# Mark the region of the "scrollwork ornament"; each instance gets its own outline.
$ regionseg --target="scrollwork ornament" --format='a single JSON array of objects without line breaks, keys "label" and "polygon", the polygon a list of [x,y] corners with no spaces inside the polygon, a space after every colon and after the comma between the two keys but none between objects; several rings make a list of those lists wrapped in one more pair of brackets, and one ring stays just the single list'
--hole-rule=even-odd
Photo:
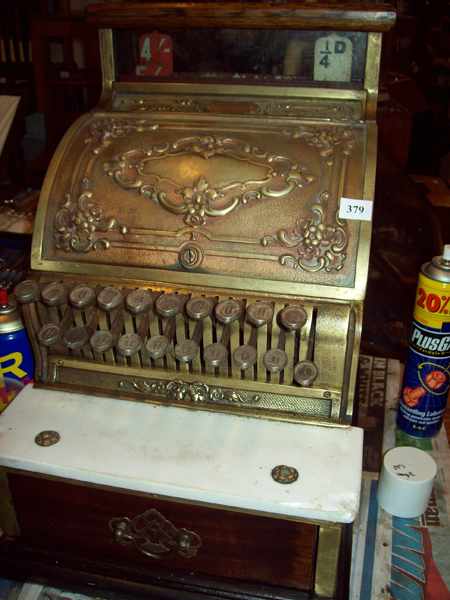
[{"label": "scrollwork ornament", "polygon": [[355,136],[351,129],[343,127],[325,127],[321,129],[316,127],[301,126],[293,130],[287,130],[283,131],[284,135],[296,139],[303,139],[307,145],[318,149],[320,157],[330,166],[333,164],[336,152],[340,150],[344,156],[350,156],[353,150],[355,142]]},{"label": "scrollwork ornament", "polygon": [[288,248],[295,249],[295,253],[282,254],[279,258],[280,265],[310,272],[316,272],[322,270],[327,272],[340,271],[343,267],[347,256],[345,252],[348,244],[348,236],[345,222],[336,215],[335,223],[331,225],[324,222],[324,212],[323,199],[327,197],[323,193],[311,208],[313,218],[299,220],[292,230],[281,229],[274,235],[265,236],[261,239],[261,243],[264,247],[278,245]]},{"label": "scrollwork ornament", "polygon": [[[238,207],[263,198],[278,198],[286,196],[296,188],[302,188],[312,183],[316,179],[305,167],[285,156],[274,154],[252,145],[240,139],[216,136],[190,136],[173,142],[153,146],[146,150],[133,149],[104,164],[104,171],[123,189],[134,190],[174,214],[182,215],[185,223],[192,227],[198,227],[206,224],[207,217],[222,217],[232,212]],[[163,178],[151,170],[151,162],[170,157],[183,155],[198,156],[206,160],[210,159],[218,155],[264,168],[266,172],[262,179],[230,182],[219,186],[214,186],[203,176],[193,181],[191,185],[183,186],[167,177]]]},{"label": "scrollwork ornament", "polygon": [[119,223],[116,218],[104,215],[102,208],[92,201],[93,192],[86,188],[86,181],[83,181],[84,189],[75,201],[71,194],[67,193],[55,216],[54,225],[54,238],[56,247],[67,252],[72,251],[84,253],[94,250],[110,248],[110,240],[106,237],[97,237],[98,232],[105,232],[117,231],[124,236],[127,232],[127,228]]},{"label": "scrollwork ornament", "polygon": [[96,145],[92,151],[93,154],[99,154],[105,148],[110,145],[115,138],[127,137],[130,133],[152,131],[158,129],[159,125],[152,122],[146,119],[133,120],[129,119],[120,119],[109,117],[94,120],[89,127],[89,131],[90,135],[84,140],[85,144],[96,143]]},{"label": "scrollwork ornament", "polygon": [[146,394],[165,397],[169,400],[180,402],[190,402],[198,404],[205,403],[248,404],[254,404],[260,402],[260,397],[257,395],[250,396],[243,392],[239,392],[232,390],[210,386],[201,382],[188,383],[181,380],[175,380],[167,382],[156,380],[143,380],[121,379],[118,385],[119,389],[127,391],[137,391],[143,394]]}]

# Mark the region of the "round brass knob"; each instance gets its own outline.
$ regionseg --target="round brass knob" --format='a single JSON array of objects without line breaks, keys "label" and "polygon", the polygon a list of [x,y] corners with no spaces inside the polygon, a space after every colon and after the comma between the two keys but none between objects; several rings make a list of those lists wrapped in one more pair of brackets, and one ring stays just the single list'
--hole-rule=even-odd
[{"label": "round brass knob", "polygon": [[311,386],[317,377],[318,373],[318,367],[311,361],[305,360],[300,362],[295,366],[294,373],[294,380],[300,385],[306,387]]},{"label": "round brass knob", "polygon": [[49,306],[57,306],[66,303],[67,299],[67,289],[62,283],[58,282],[51,282],[45,286],[42,290],[41,295],[42,301]]},{"label": "round brass knob", "polygon": [[117,345],[117,349],[120,354],[128,357],[132,356],[141,350],[143,343],[141,338],[138,334],[134,333],[125,333],[120,337]]},{"label": "round brass knob", "polygon": [[92,347],[95,352],[102,353],[106,352],[112,348],[113,344],[113,337],[110,331],[102,330],[98,330],[92,335],[90,339],[90,343]]},{"label": "round brass knob", "polygon": [[187,363],[192,361],[196,356],[199,350],[199,346],[197,342],[192,339],[185,339],[176,345],[174,350],[175,358],[181,362]]},{"label": "round brass knob", "polygon": [[279,314],[279,320],[282,326],[286,329],[292,331],[300,330],[305,324],[307,320],[307,313],[302,307],[294,305],[290,305],[281,310]]},{"label": "round brass knob", "polygon": [[155,304],[157,312],[162,316],[168,318],[173,317],[179,313],[181,306],[181,301],[179,297],[175,294],[161,294],[157,299]]},{"label": "round brass knob", "polygon": [[278,348],[268,350],[264,355],[263,362],[265,367],[268,371],[272,373],[276,373],[280,372],[284,370],[288,363],[288,357],[287,353],[283,350]]},{"label": "round brass knob", "polygon": [[246,312],[247,319],[250,323],[256,327],[259,327],[265,324],[271,320],[273,315],[273,308],[271,304],[264,302],[256,302],[256,303],[249,305]]},{"label": "round brass knob", "polygon": [[233,355],[233,359],[235,363],[241,370],[245,370],[251,367],[256,363],[257,355],[256,349],[250,345],[246,344],[239,347],[234,351]]},{"label": "round brass knob", "polygon": [[105,311],[109,312],[121,306],[123,302],[123,298],[122,294],[119,289],[109,286],[101,290],[97,297],[97,302],[99,307]]},{"label": "round brass knob", "polygon": [[170,343],[169,339],[164,335],[158,335],[150,338],[147,343],[146,348],[151,358],[156,360],[163,357],[167,353]]},{"label": "round brass knob", "polygon": [[200,320],[206,318],[211,314],[212,308],[212,303],[209,299],[203,298],[191,298],[186,305],[186,311],[189,317],[196,320]]},{"label": "round brass knob", "polygon": [[78,309],[82,309],[90,306],[94,304],[96,298],[94,289],[88,286],[83,284],[79,284],[72,289],[69,295],[69,299],[71,303],[74,307]]},{"label": "round brass knob", "polygon": [[218,303],[215,308],[215,314],[217,318],[220,322],[224,324],[228,324],[234,321],[239,318],[242,312],[242,308],[241,304],[237,301],[233,299],[228,299]]},{"label": "round brass knob", "polygon": [[15,288],[14,293],[18,301],[23,304],[27,303],[36,302],[40,299],[40,293],[39,286],[36,281],[32,280],[24,280],[18,284]]},{"label": "round brass knob", "polygon": [[135,289],[127,295],[126,300],[126,306],[129,311],[134,314],[139,314],[148,310],[151,308],[153,301],[152,295],[148,290],[142,289]]},{"label": "round brass knob", "polygon": [[88,332],[84,326],[75,326],[68,329],[63,335],[63,340],[65,344],[69,349],[74,350],[78,350],[82,348],[87,342],[89,338]]},{"label": "round brass knob", "polygon": [[218,367],[225,363],[227,359],[228,353],[227,349],[222,343],[219,342],[208,345],[205,349],[204,352],[204,357],[205,361],[209,366]]},{"label": "round brass knob", "polygon": [[48,348],[58,342],[60,338],[61,332],[59,325],[52,323],[48,323],[43,325],[38,334],[38,338],[40,343]]}]

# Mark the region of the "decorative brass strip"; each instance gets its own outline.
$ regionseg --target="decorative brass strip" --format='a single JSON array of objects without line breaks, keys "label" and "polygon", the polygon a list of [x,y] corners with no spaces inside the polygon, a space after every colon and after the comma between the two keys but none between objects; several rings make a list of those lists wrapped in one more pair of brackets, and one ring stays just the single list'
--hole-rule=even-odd
[{"label": "decorative brass strip", "polygon": [[185,528],[178,529],[159,512],[155,509],[150,509],[133,518],[123,517],[110,519],[109,527],[113,534],[115,541],[122,545],[132,545],[140,552],[148,557],[157,559],[170,554],[177,554],[184,558],[194,558],[202,545],[202,540],[198,534]]},{"label": "decorative brass strip", "polygon": [[316,564],[316,573],[314,590],[316,595],[320,597],[330,598],[334,597],[337,583],[338,567],[342,530],[342,526],[334,524],[320,525]]},{"label": "decorative brass strip", "polygon": [[246,405],[259,403],[260,397],[257,395],[247,395],[246,393],[207,385],[201,382],[188,383],[182,380],[173,380],[168,382],[159,380],[131,379],[121,379],[118,384],[119,390],[139,392],[150,396],[154,395],[164,397],[170,400],[181,401],[186,401],[196,403],[212,403],[241,404]]},{"label": "decorative brass strip", "polygon": [[10,491],[7,473],[4,468],[0,468],[0,527],[5,536],[15,537],[20,535],[19,527],[11,494]]}]

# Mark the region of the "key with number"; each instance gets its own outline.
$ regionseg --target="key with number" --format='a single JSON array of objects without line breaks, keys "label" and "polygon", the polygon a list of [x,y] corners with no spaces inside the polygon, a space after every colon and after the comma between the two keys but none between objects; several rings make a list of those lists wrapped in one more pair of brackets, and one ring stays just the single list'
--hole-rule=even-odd
[{"label": "key with number", "polygon": [[252,328],[250,337],[247,343],[238,347],[233,354],[233,361],[243,372],[255,365],[257,358],[257,330],[271,320],[273,315],[273,309],[272,305],[266,302],[257,302],[247,307],[246,316],[247,321],[251,324]]},{"label": "key with number", "polygon": [[176,325],[176,317],[182,309],[182,300],[177,294],[162,294],[156,299],[155,306],[156,311],[163,319],[163,335],[152,336],[147,342],[146,347],[150,357],[154,360],[162,358],[167,354],[174,338]]},{"label": "key with number", "polygon": [[228,348],[231,331],[231,323],[239,319],[242,313],[242,304],[233,299],[227,299],[218,303],[215,308],[215,315],[218,321],[223,324],[223,327],[220,341],[209,345],[205,348],[204,355],[206,366],[216,368],[221,367],[225,367],[228,356]]},{"label": "key with number", "polygon": [[294,369],[294,379],[300,386],[307,387],[313,384],[318,375],[318,369],[314,361],[314,355],[315,335],[317,315],[317,309],[313,309],[311,324],[309,333],[306,360],[303,360],[297,363]]},{"label": "key with number", "polygon": [[184,339],[175,345],[174,352],[175,358],[181,363],[191,363],[198,354],[200,347],[200,343],[203,334],[204,320],[210,316],[212,311],[213,305],[209,299],[203,298],[191,298],[186,305],[186,312],[189,318],[196,321],[194,331],[192,337]]}]

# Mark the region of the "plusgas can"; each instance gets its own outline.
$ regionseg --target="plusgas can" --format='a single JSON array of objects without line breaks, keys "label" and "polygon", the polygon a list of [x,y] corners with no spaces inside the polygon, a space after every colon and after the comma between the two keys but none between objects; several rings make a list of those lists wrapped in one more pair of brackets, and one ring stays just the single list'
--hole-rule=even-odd
[{"label": "plusgas can", "polygon": [[450,382],[450,244],[444,247],[443,254],[422,265],[419,276],[412,324],[397,421],[397,426],[407,434],[416,437],[432,437],[438,433],[442,424],[448,398]]}]

